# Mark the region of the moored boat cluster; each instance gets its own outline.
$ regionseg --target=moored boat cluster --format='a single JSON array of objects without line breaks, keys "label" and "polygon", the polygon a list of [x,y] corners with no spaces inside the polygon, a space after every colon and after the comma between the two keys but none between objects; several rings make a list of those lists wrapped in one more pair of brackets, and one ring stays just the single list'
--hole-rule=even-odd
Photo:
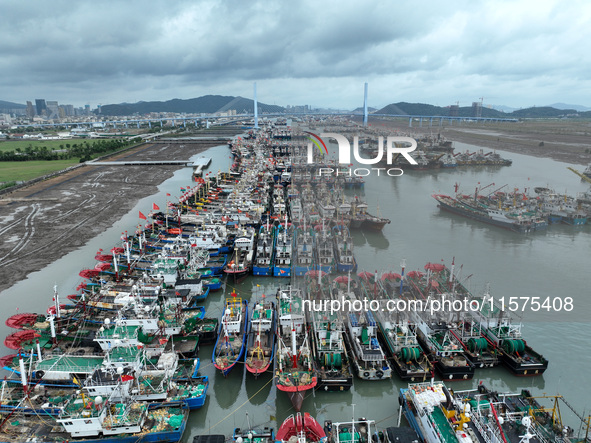
[{"label": "moored boat cluster", "polygon": [[[428,263],[424,272],[359,274],[350,229],[381,229],[390,221],[367,213],[367,205],[358,197],[349,198],[344,189],[362,186],[362,181],[346,180],[345,176],[314,178],[318,166],[331,164],[320,157],[312,166],[301,160],[306,147],[285,128],[268,128],[232,144],[234,163],[227,173],[209,174],[184,189],[180,200],[161,211],[155,204],[144,225],[132,235],[124,234],[119,245],[96,254],[97,266],[79,272],[84,281],[64,304],[57,290],[47,314],[17,314],[6,323],[18,330],[6,338],[5,344],[19,353],[2,359],[2,366],[17,376],[3,383],[0,413],[4,414],[0,435],[14,441],[28,441],[42,426],[48,442],[76,438],[82,441],[179,441],[185,429],[189,410],[202,407],[211,381],[199,374],[199,344],[214,344],[210,362],[225,376],[246,367],[247,377],[273,377],[276,388],[288,396],[296,412],[277,431],[248,429],[234,430],[233,440],[305,441],[396,441],[397,428],[378,433],[372,420],[363,419],[320,425],[310,414],[300,412],[305,398],[315,389],[342,391],[352,388],[355,375],[362,380],[382,380],[396,375],[413,383],[434,378],[436,371],[444,380],[470,379],[476,368],[504,364],[516,375],[540,375],[549,363],[521,338],[520,326],[491,303],[489,312],[444,312],[435,318],[424,310],[314,309],[315,303],[376,301],[380,307],[387,302],[409,302],[438,298],[477,300],[456,280],[453,269]],[[230,290],[219,318],[207,318],[202,302],[227,284],[232,287],[250,275],[279,278],[275,296],[247,297]],[[426,431],[413,424],[411,405],[404,411],[421,439]],[[400,401],[412,402],[405,390]]]},{"label": "moored boat cluster", "polygon": [[585,225],[591,214],[591,202],[584,193],[574,198],[565,194],[561,195],[547,188],[538,187],[534,189],[535,195],[530,195],[526,192],[519,192],[517,189],[508,193],[502,191],[503,186],[484,195],[479,192],[495,184],[476,189],[473,195],[457,193],[455,197],[442,194],[433,195],[441,210],[451,212],[472,219],[521,233],[525,233],[544,230],[551,224],[560,223],[575,226]]}]

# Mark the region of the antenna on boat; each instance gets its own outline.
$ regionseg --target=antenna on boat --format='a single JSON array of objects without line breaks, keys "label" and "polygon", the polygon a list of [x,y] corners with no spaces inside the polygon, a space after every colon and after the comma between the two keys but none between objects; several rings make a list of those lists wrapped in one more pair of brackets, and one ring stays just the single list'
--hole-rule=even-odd
[{"label": "antenna on boat", "polygon": [[403,287],[404,272],[406,265],[406,259],[402,259],[400,264],[402,269],[401,273],[400,288],[399,292],[401,296],[402,295]]}]

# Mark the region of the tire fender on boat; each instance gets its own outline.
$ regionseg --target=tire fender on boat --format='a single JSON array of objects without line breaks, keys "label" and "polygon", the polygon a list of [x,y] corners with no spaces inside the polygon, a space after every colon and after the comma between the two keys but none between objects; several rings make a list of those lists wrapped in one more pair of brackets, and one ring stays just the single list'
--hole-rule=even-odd
[{"label": "tire fender on boat", "polygon": [[376,370],[376,375],[378,378],[382,378],[384,374],[383,371],[379,370],[377,372]]},{"label": "tire fender on boat", "polygon": [[363,373],[363,376],[367,378],[370,376],[370,373],[367,371]]}]

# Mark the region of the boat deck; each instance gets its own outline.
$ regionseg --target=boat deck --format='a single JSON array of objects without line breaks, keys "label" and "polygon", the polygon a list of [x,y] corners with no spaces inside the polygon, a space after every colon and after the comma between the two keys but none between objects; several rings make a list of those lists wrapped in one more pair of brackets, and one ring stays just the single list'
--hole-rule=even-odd
[{"label": "boat deck", "polygon": [[104,359],[103,357],[95,356],[77,356],[61,355],[63,356],[58,356],[46,358],[40,362],[37,363],[36,370],[51,371],[66,370],[72,372],[90,373],[95,368],[101,365]]}]

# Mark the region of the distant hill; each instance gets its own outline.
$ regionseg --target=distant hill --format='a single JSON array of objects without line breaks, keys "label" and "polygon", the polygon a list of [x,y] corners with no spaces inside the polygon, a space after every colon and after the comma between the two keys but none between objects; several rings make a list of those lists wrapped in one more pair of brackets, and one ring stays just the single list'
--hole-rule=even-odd
[{"label": "distant hill", "polygon": [[534,107],[513,111],[510,115],[516,118],[553,118],[562,117],[568,114],[580,114],[574,109],[557,109],[553,107],[545,106],[547,107]]},{"label": "distant hill", "polygon": [[[174,99],[166,101],[161,101],[141,102],[130,104],[127,103],[103,105],[101,108],[101,114],[106,115],[118,116],[159,112],[190,113],[203,113],[212,114],[218,112],[225,112],[231,110],[235,110],[237,114],[244,113],[252,113],[254,105],[253,100],[240,97],[213,95],[208,95],[197,98],[189,99]],[[280,106],[265,104],[258,101],[258,108],[260,113],[277,113],[284,112],[284,108]]]},{"label": "distant hill", "polygon": [[[481,117],[498,118],[558,118],[573,114],[577,114],[582,117],[591,117],[591,111],[583,112],[579,112],[574,109],[558,109],[551,107],[533,107],[525,109],[514,110],[513,112],[504,112],[484,106],[481,111]],[[400,102],[388,105],[376,112],[376,114],[407,115],[440,116],[449,116],[449,107],[441,107],[428,104]],[[458,117],[473,117],[473,110],[471,106],[458,108]]]},{"label": "distant hill", "polygon": [[[416,103],[400,102],[398,103],[388,105],[380,110],[376,111],[376,114],[410,115],[439,116],[449,116],[449,107],[441,107],[428,104]],[[484,117],[498,117],[506,115],[494,109],[483,107],[481,115]],[[458,110],[458,115],[462,117],[468,117],[472,116],[472,106],[468,107],[460,107]]]},{"label": "distant hill", "polygon": [[0,100],[0,112],[5,113],[11,113],[7,110],[26,109],[26,105],[11,102]]},{"label": "distant hill", "polygon": [[489,106],[493,109],[503,112],[508,113],[512,112],[520,108],[516,108],[503,105],[484,105],[488,107]]},{"label": "distant hill", "polygon": [[[364,108],[363,107],[359,107],[351,111],[352,114],[361,114],[361,116],[364,112]],[[378,109],[371,107],[369,107],[368,105],[368,114],[374,113]]]},{"label": "distant hill", "polygon": [[581,105],[577,105],[561,103],[554,103],[547,106],[550,107],[555,108],[561,110],[575,110],[581,112],[591,111],[591,107],[589,107]]}]

